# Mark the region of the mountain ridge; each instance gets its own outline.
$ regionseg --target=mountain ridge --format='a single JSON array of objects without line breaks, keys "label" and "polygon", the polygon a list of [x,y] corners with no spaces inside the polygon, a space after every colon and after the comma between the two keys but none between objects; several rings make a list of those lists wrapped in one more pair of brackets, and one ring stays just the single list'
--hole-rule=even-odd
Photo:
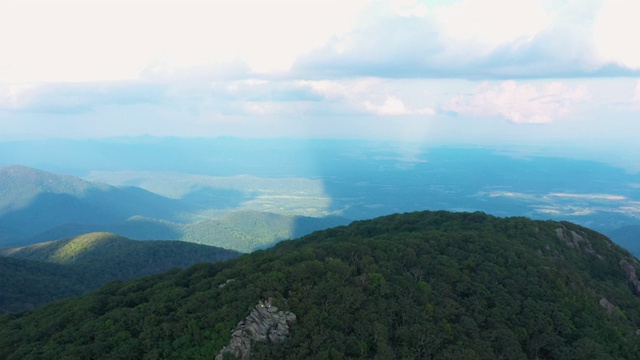
[{"label": "mountain ridge", "polygon": [[[164,264],[165,267],[174,265],[178,267],[184,267],[184,263],[193,261],[187,257],[194,257],[202,260],[217,261],[224,260],[239,256],[241,253],[234,251],[211,246],[171,240],[151,240],[141,241],[128,239],[117,234],[105,232],[98,232],[85,234],[71,238],[30,245],[22,247],[0,249],[0,255],[17,258],[55,263],[65,265],[76,265],[105,267],[116,263],[122,266],[127,264],[135,266],[137,258],[143,259],[146,266]],[[183,250],[180,256],[170,253],[179,249]]]},{"label": "mountain ridge", "polygon": [[264,298],[281,310],[295,313],[297,320],[281,344],[250,342],[251,359],[293,358],[395,358],[468,359],[501,358],[526,359],[638,358],[640,354],[640,297],[635,294],[633,276],[640,268],[638,260],[601,234],[568,222],[535,221],[520,217],[500,218],[481,213],[424,212],[392,215],[317,232],[221,263],[196,265],[188,269],[125,282],[112,283],[88,295],[45,306],[34,311],[0,318],[0,354],[9,359],[51,358],[64,356],[114,358],[213,358],[228,343],[237,324]]},{"label": "mountain ridge", "polygon": [[[18,246],[79,236],[84,233],[105,231],[140,240],[183,240],[246,252],[269,246],[281,240],[298,237],[323,228],[345,224],[351,220],[335,216],[320,218],[281,214],[251,210],[208,209],[211,204],[190,199],[172,199],[133,186],[114,186],[86,181],[70,175],[56,174],[23,166],[0,167],[0,230],[0,246]],[[208,199],[225,194],[204,192]]]},{"label": "mountain ridge", "polygon": [[181,214],[190,208],[185,204],[135,187],[115,187],[100,183],[92,183],[70,175],[61,175],[22,166],[0,167],[0,226],[7,234],[4,239],[0,239],[0,246],[22,241],[50,228],[68,223],[76,222],[106,224],[125,220],[135,215],[162,218],[179,222]]},{"label": "mountain ridge", "polygon": [[[176,241],[157,240],[141,241],[131,240],[115,234],[105,233],[92,233],[73,238],[41,243],[23,247],[0,249],[0,275],[6,283],[2,287],[6,299],[0,302],[0,312],[30,309],[56,299],[80,295],[96,288],[109,281],[130,279],[164,272],[174,268],[185,268],[199,262],[216,262],[230,259],[242,255],[238,252],[205,245]],[[11,280],[15,276],[25,281]],[[10,269],[14,269],[19,275],[14,274]],[[63,289],[57,290],[57,285]]]}]

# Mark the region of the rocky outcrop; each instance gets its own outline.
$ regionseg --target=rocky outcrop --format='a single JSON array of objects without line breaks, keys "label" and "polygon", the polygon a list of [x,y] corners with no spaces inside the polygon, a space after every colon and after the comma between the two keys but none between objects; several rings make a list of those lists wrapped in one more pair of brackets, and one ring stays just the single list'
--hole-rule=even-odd
[{"label": "rocky outcrop", "polygon": [[227,280],[223,283],[218,286],[218,288],[223,288],[232,283],[235,282],[235,279],[229,279]]},{"label": "rocky outcrop", "polygon": [[558,238],[568,247],[576,250],[582,252],[596,255],[600,260],[605,258],[595,252],[590,241],[584,237],[572,230],[568,233],[565,227],[561,228],[557,228],[555,231]]},{"label": "rocky outcrop", "polygon": [[626,276],[629,282],[632,286],[636,295],[640,296],[640,282],[636,273],[636,271],[634,267],[625,260],[624,259],[619,262],[619,265],[625,273]]},{"label": "rocky outcrop", "polygon": [[615,305],[614,305],[607,299],[603,297],[599,300],[599,304],[605,309],[608,315],[611,315],[615,309]]},{"label": "rocky outcrop", "polygon": [[229,345],[225,346],[215,358],[217,360],[222,360],[227,353],[238,359],[246,360],[250,358],[252,344],[257,341],[269,343],[280,343],[286,340],[289,335],[289,327],[297,321],[297,317],[294,313],[287,311],[282,311],[272,304],[271,298],[264,301],[260,301],[243,321],[239,322],[236,327],[232,332],[232,336]]}]

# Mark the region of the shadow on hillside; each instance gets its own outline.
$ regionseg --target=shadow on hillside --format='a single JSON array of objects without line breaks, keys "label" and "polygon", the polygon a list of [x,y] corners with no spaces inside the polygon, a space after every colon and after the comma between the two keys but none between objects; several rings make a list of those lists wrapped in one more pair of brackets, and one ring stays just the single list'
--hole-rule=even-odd
[{"label": "shadow on hillside", "polygon": [[272,247],[283,240],[288,240],[297,239],[316,231],[324,230],[335,227],[349,224],[353,221],[344,217],[334,216],[330,216],[318,218],[298,216],[293,219],[291,226],[291,234],[290,239],[282,239],[280,238],[265,244],[259,246],[251,251],[262,250]]},{"label": "shadow on hillside", "polygon": [[292,227],[292,238],[296,239],[309,234],[315,231],[322,230],[343,225],[348,225],[352,221],[346,218],[335,216],[329,216],[320,218],[304,217],[296,217],[293,222]]}]

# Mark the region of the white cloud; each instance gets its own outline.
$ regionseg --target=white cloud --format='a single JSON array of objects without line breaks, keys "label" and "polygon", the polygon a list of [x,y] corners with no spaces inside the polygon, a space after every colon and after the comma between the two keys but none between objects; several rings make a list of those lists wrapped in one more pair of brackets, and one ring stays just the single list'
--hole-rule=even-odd
[{"label": "white cloud", "polygon": [[417,114],[430,115],[435,115],[435,111],[431,108],[427,108],[413,109],[407,108],[402,100],[394,96],[388,96],[385,100],[381,105],[377,105],[369,101],[365,101],[363,104],[366,110],[379,116],[393,116]]},{"label": "white cloud", "polygon": [[436,11],[436,20],[443,30],[445,35],[463,43],[474,42],[490,48],[490,49],[517,41],[525,42],[530,40],[550,25],[551,17],[539,0],[464,0],[448,6],[443,6]]},{"label": "white cloud", "polygon": [[633,101],[639,103],[640,103],[640,80],[638,80],[637,82],[636,80],[636,85],[634,90],[634,94],[632,100]]},{"label": "white cloud", "polygon": [[421,3],[417,0],[393,0],[392,3],[393,12],[399,16],[408,18],[415,17],[422,18],[429,14],[429,10],[426,5]]},{"label": "white cloud", "polygon": [[254,72],[274,72],[286,70],[299,55],[321,46],[331,38],[351,30],[367,1],[321,1],[317,0],[295,1],[290,0],[264,1],[246,0],[226,1],[112,0],[75,1],[67,0],[53,2],[46,0],[27,1],[7,0],[0,2],[0,72],[0,82],[59,82],[136,80],[144,70],[161,68],[163,73],[184,72],[193,67],[201,69],[211,65],[239,62],[247,64]]},{"label": "white cloud", "polygon": [[640,50],[633,42],[633,35],[640,32],[640,6],[637,1],[609,0],[578,1],[518,0],[454,0],[440,1],[398,0],[383,2],[364,0],[345,1],[291,0],[152,1],[96,0],[90,1],[0,0],[0,83],[114,81],[124,80],[165,81],[193,81],[268,76],[315,79],[350,76],[446,78],[507,78],[636,74],[640,69]]},{"label": "white cloud", "polygon": [[351,77],[362,76],[405,78],[446,78],[491,79],[620,76],[640,76],[640,51],[633,41],[633,35],[640,32],[640,5],[635,1],[609,0],[567,0],[559,1],[537,0],[473,0],[433,1],[428,3],[429,7],[415,0],[399,0],[370,16],[352,31],[333,39],[330,44],[298,59],[295,68],[303,76]]},{"label": "white cloud", "polygon": [[10,85],[0,86],[0,109],[17,110],[25,107],[28,101],[29,95],[34,86],[30,84],[14,84]]},{"label": "white cloud", "polygon": [[406,101],[397,93],[404,93],[410,91],[411,86],[403,85],[394,86],[391,82],[380,79],[367,78],[363,79],[344,81],[331,81],[327,80],[317,81],[298,81],[297,84],[302,87],[308,87],[317,93],[325,97],[326,101],[340,102],[345,105],[344,112],[362,112],[379,116],[422,115],[434,115],[435,111],[431,108],[420,104],[412,106],[406,105]]},{"label": "white cloud", "polygon": [[0,84],[0,110],[6,110],[15,112],[58,113],[75,113],[91,111],[95,106],[106,105],[125,106],[135,104],[142,104],[159,103],[167,100],[164,87],[159,85],[139,83],[68,83],[64,84]]},{"label": "white cloud", "polygon": [[376,105],[369,101],[364,102],[364,106],[367,110],[380,116],[389,116],[406,115],[412,112],[408,109],[407,109],[403,102],[399,99],[395,97],[388,97],[382,105]]},{"label": "white cloud", "polygon": [[640,69],[640,48],[636,42],[636,37],[640,30],[640,2],[627,0],[608,0],[603,5],[597,15],[593,30],[594,47],[604,62],[612,62],[631,69]]},{"label": "white cloud", "polygon": [[348,96],[349,92],[348,88],[344,85],[338,82],[334,81],[327,80],[311,81],[305,80],[297,81],[298,86],[303,87],[307,87],[320,94],[328,98],[343,97]]},{"label": "white cloud", "polygon": [[516,123],[548,123],[571,114],[575,105],[587,98],[587,91],[585,87],[579,86],[571,88],[560,82],[551,82],[541,86],[535,86],[531,84],[522,84],[512,80],[495,85],[485,82],[470,94],[455,96],[443,109],[470,116],[477,116],[500,117]]}]

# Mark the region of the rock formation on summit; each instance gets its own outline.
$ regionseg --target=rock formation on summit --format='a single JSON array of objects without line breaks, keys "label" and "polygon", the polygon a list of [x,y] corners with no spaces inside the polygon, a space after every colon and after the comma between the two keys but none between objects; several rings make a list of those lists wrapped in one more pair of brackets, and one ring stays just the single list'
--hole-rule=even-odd
[{"label": "rock formation on summit", "polygon": [[246,360],[250,358],[251,348],[253,342],[258,341],[269,343],[280,343],[286,340],[289,335],[289,326],[295,323],[297,319],[295,314],[291,312],[278,310],[276,306],[272,305],[272,299],[270,298],[259,302],[245,319],[237,324],[236,328],[232,332],[232,336],[228,346],[223,347],[215,359],[220,360],[224,359],[224,355],[228,353],[238,359]]}]

